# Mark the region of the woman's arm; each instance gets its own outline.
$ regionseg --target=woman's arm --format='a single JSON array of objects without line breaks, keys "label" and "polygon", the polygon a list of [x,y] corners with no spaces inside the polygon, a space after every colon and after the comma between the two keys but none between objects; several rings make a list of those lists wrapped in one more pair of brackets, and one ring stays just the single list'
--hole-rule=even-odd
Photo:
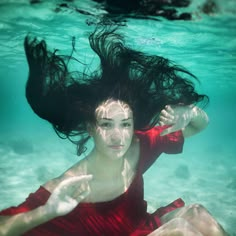
[{"label": "woman's arm", "polygon": [[71,177],[66,179],[59,183],[50,196],[48,200],[45,205],[41,206],[30,211],[24,213],[20,213],[12,216],[0,216],[0,236],[19,236],[32,229],[59,216],[65,215],[72,211],[79,203],[83,199],[88,195],[90,191],[88,185],[88,181],[92,179],[92,175],[81,175],[83,176]]},{"label": "woman's arm", "polygon": [[200,132],[206,128],[209,122],[209,119],[205,111],[204,111],[198,107],[194,106],[191,112],[193,113],[191,117],[191,119],[187,126],[186,126],[182,129],[184,137],[188,137],[196,134]]},{"label": "woman's arm", "polygon": [[20,213],[13,216],[0,216],[0,236],[17,236],[21,235],[37,226],[46,222],[56,217],[52,214],[50,214],[44,206],[42,206],[35,209],[25,213]]},{"label": "woman's arm", "polygon": [[203,110],[198,107],[191,105],[167,105],[164,110],[161,111],[160,120],[160,125],[169,125],[171,126],[161,133],[162,136],[176,131],[178,130],[182,130],[183,134],[184,137],[188,137],[196,134],[205,129],[209,122],[209,119],[207,115]]}]

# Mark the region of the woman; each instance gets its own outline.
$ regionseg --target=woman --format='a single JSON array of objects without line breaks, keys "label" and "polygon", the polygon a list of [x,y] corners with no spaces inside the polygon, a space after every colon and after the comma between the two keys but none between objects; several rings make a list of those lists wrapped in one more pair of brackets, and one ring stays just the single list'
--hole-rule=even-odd
[{"label": "woman", "polygon": [[[12,207],[2,211],[0,235],[24,235],[28,236],[47,235],[79,235],[83,236],[92,235],[120,236],[163,235],[201,235],[214,236],[227,235],[223,229],[201,205],[184,206],[182,199],[178,199],[167,206],[158,209],[152,214],[147,213],[147,206],[143,198],[143,174],[163,152],[171,154],[180,153],[183,146],[184,138],[198,133],[207,126],[208,118],[205,112],[195,105],[199,102],[207,100],[207,96],[198,94],[195,90],[193,82],[185,77],[195,78],[192,74],[162,57],[146,55],[126,47],[123,39],[114,29],[97,29],[89,38],[91,47],[99,57],[101,62],[101,68],[89,75],[84,72],[75,74],[68,71],[68,62],[74,58],[58,56],[56,50],[52,53],[46,49],[46,42],[26,37],[25,42],[25,50],[29,66],[29,77],[26,89],[26,96],[30,105],[36,114],[50,122],[59,136],[68,138],[77,145],[77,150],[79,155],[85,151],[86,142],[92,137],[94,142],[94,148],[86,157],[77,163],[59,177],[49,181],[28,197],[26,201],[17,207]],[[155,126],[159,122],[160,126]],[[79,140],[74,139],[79,136]]]}]

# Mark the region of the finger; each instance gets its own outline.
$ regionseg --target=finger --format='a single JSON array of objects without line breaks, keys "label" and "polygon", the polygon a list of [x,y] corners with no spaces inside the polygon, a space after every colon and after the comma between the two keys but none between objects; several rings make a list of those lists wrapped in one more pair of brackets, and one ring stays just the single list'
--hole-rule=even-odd
[{"label": "finger", "polygon": [[173,124],[173,120],[162,116],[159,118],[159,125],[161,123],[163,125],[172,125]]},{"label": "finger", "polygon": [[170,115],[174,115],[174,110],[171,105],[167,105],[166,104],[165,109]]},{"label": "finger", "polygon": [[163,110],[160,115],[159,118],[159,120],[166,122],[164,123],[168,122],[168,124],[172,123],[175,117],[171,114],[165,110]]},{"label": "finger", "polygon": [[87,190],[83,192],[76,197],[77,201],[79,202],[86,198],[90,193],[90,190]]},{"label": "finger", "polygon": [[76,201],[80,201],[87,197],[89,195],[91,191],[89,186],[85,187],[87,188],[78,189],[77,188],[71,196],[73,199],[76,199]]},{"label": "finger", "polygon": [[174,118],[172,112],[170,112],[167,110],[162,110],[160,116],[160,117],[164,117],[168,119],[173,119]]},{"label": "finger", "polygon": [[82,194],[86,192],[90,192],[90,186],[88,182],[84,182],[78,186],[76,186],[78,187],[74,189],[72,196],[75,198],[76,198]]}]

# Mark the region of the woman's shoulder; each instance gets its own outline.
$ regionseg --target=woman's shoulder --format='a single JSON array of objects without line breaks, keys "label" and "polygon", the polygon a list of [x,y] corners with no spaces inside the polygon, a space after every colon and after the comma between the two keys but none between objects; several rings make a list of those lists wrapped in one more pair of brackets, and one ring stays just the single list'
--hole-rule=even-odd
[{"label": "woman's shoulder", "polygon": [[43,186],[47,191],[52,192],[56,187],[59,184],[66,179],[72,177],[76,176],[85,175],[87,174],[87,158],[83,159],[78,162],[71,167],[59,176],[46,182]]}]

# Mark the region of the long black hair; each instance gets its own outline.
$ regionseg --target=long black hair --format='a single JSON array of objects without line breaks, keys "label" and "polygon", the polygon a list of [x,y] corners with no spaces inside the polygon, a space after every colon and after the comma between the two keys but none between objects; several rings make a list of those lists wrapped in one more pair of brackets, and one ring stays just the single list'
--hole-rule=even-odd
[{"label": "long black hair", "polygon": [[[26,87],[26,96],[29,103],[35,113],[42,118],[50,122],[59,136],[63,138],[67,138],[78,145],[78,155],[84,151],[85,144],[89,137],[87,130],[87,123],[96,123],[95,116],[95,110],[98,105],[109,98],[122,101],[128,104],[132,110],[134,115],[134,129],[139,130],[149,129],[154,126],[158,121],[159,114],[166,104],[195,104],[199,102],[208,102],[208,98],[206,95],[198,94],[195,90],[193,81],[198,79],[191,73],[167,59],[163,57],[155,55],[148,55],[144,53],[125,46],[124,37],[114,28],[98,28],[89,36],[89,42],[92,49],[100,57],[100,68],[88,74],[81,72],[75,74],[69,71],[67,63],[71,60],[78,60],[71,56],[64,56],[58,55],[58,50],[48,51],[45,40],[39,41],[37,39],[26,36],[24,43],[25,51],[29,67],[29,75]],[[74,136],[79,137],[78,141],[74,141]],[[84,64],[80,63],[80,67],[86,67]]]}]

